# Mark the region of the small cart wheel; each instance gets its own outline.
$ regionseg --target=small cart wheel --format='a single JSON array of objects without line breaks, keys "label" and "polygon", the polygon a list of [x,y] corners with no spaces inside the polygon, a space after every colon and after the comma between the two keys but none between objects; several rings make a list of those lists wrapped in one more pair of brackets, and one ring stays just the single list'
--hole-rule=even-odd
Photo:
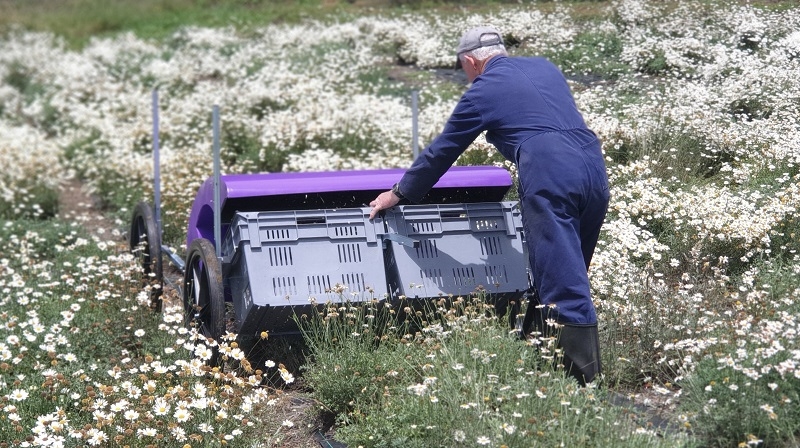
[{"label": "small cart wheel", "polygon": [[136,205],[131,223],[129,238],[129,246],[132,253],[136,254],[143,271],[145,281],[152,286],[150,297],[150,307],[157,311],[161,311],[162,303],[163,273],[163,267],[161,253],[161,240],[152,209],[146,202],[141,202]]},{"label": "small cart wheel", "polygon": [[[195,327],[200,335],[212,340],[219,342],[225,331],[225,308],[224,289],[222,279],[221,264],[216,255],[214,245],[206,238],[196,238],[191,244],[187,254],[184,277],[183,299],[184,309],[184,322],[187,327]],[[217,348],[213,346],[211,359],[206,361],[211,365],[219,365],[219,353]]]}]

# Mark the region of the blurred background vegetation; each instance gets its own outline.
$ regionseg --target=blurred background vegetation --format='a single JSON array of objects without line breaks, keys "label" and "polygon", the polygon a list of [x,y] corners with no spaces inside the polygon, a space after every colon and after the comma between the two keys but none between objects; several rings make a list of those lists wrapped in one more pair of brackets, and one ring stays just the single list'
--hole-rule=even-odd
[{"label": "blurred background vegetation", "polygon": [[[167,36],[180,27],[190,25],[209,27],[232,26],[243,30],[271,23],[295,23],[305,19],[322,19],[333,15],[383,12],[457,9],[490,10],[505,4],[531,3],[545,8],[558,3],[550,0],[529,1],[511,0],[299,0],[289,1],[255,0],[0,0],[0,33],[16,27],[37,31],[50,31],[65,38],[70,47],[79,48],[92,37],[103,37],[123,31],[131,31],[141,37],[156,38]],[[726,0],[724,1],[778,9],[796,6],[796,0]],[[589,16],[609,0],[572,0],[571,4],[583,4],[580,11]],[[719,0],[697,0],[711,3]]]}]

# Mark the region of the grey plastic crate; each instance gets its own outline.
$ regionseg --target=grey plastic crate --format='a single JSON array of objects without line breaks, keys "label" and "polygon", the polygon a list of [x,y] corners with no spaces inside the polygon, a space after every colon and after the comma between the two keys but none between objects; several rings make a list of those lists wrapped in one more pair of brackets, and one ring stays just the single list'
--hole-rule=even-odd
[{"label": "grey plastic crate", "polygon": [[381,238],[384,226],[381,219],[368,220],[370,208],[273,211],[269,212],[240,212],[235,214],[223,243],[223,262],[240,332],[246,334],[266,329],[275,332],[293,329],[293,307],[310,305],[312,300],[320,304],[344,301],[358,302],[384,297],[387,292],[384,256]]},{"label": "grey plastic crate", "polygon": [[389,241],[390,252],[387,256],[386,269],[392,295],[403,295],[410,298],[426,298],[453,295],[466,296],[481,288],[493,295],[506,298],[520,297],[528,288],[527,256],[524,248],[521,217],[517,202],[493,202],[489,203],[399,206],[387,212],[385,218],[389,233],[413,240],[417,243]]}]

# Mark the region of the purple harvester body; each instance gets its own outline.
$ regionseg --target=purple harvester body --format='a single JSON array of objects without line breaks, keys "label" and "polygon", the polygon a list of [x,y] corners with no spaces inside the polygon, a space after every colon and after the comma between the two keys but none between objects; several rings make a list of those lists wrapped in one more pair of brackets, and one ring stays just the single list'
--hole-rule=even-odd
[{"label": "purple harvester body", "polygon": [[[380,169],[327,172],[271,173],[224,175],[220,177],[220,206],[223,235],[230,220],[236,212],[289,210],[330,209],[352,207],[366,207],[378,194],[391,188],[403,175],[405,169]],[[513,183],[509,174],[505,169],[491,166],[455,166],[445,173],[421,203],[427,204],[491,202],[501,201]],[[206,180],[199,190],[192,207],[187,230],[187,248],[194,239],[202,237],[214,242],[214,220],[213,211],[214,185],[213,177]]]}]

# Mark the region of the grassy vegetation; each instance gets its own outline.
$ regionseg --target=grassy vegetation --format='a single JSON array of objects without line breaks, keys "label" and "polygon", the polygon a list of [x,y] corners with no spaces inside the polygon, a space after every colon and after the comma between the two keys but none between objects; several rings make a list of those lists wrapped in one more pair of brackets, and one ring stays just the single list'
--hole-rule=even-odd
[{"label": "grassy vegetation", "polygon": [[691,446],[692,442],[683,433],[660,428],[661,435],[647,429],[647,415],[638,415],[627,408],[610,405],[608,391],[601,388],[581,388],[565,377],[553,336],[522,342],[502,319],[498,319],[486,296],[476,296],[434,300],[424,303],[376,301],[364,304],[329,304],[315,314],[298,318],[310,351],[305,379],[313,386],[315,395],[340,424],[337,437],[352,446],[377,447],[445,447],[485,445],[500,446],[577,446],[594,447]]},{"label": "grassy vegetation", "polygon": [[[65,38],[70,47],[76,48],[85,44],[90,38],[107,36],[126,31],[131,31],[142,37],[164,38],[185,25],[217,27],[232,26],[243,30],[271,23],[295,23],[306,18],[321,19],[337,14],[355,14],[380,10],[399,10],[408,9],[414,11],[459,9],[467,7],[478,11],[504,4],[516,4],[516,1],[490,0],[473,0],[465,2],[446,0],[296,0],[289,2],[270,0],[155,0],[126,1],[118,0],[0,0],[0,31],[13,26],[21,26],[29,30],[49,31]],[[583,5],[577,9],[581,16],[590,19],[605,2],[593,0],[575,2]],[[795,2],[787,0],[756,0],[747,3],[778,9],[791,7]],[[587,35],[583,42],[590,45],[595,38]],[[548,2],[542,2],[543,11],[549,8]]]},{"label": "grassy vegetation", "polygon": [[[14,282],[4,282],[0,323],[5,328],[0,347],[0,373],[8,390],[2,401],[4,413],[0,427],[0,445],[9,446],[149,446],[207,446],[245,446],[247,439],[269,444],[287,440],[287,430],[281,423],[292,411],[275,412],[283,407],[281,396],[259,393],[262,376],[280,375],[278,368],[232,370],[245,365],[234,361],[236,355],[227,348],[230,369],[223,374],[188,360],[186,342],[193,340],[182,324],[182,310],[167,305],[164,316],[150,311],[141,296],[141,276],[136,272],[138,267],[127,254],[120,256],[115,244],[95,238],[74,224],[56,220],[18,220],[0,226],[0,253],[17,255],[11,260],[3,258],[2,271],[5,277],[10,272],[19,272]],[[55,428],[56,435],[31,435],[30,428]],[[109,425],[116,415],[122,426]],[[9,350],[20,348],[18,355],[12,357]],[[202,340],[188,345],[204,345]]]},{"label": "grassy vegetation", "polygon": [[222,26],[251,27],[270,23],[295,22],[306,17],[322,17],[338,9],[337,3],[312,0],[290,2],[268,1],[210,0],[149,0],[132,2],[121,0],[104,1],[100,0],[3,0],[0,4],[0,27],[19,25],[32,30],[50,31],[62,36],[74,47],[82,45],[93,37],[102,37],[125,31],[131,31],[141,36],[159,38],[167,36],[180,27],[188,25],[217,27]]}]

